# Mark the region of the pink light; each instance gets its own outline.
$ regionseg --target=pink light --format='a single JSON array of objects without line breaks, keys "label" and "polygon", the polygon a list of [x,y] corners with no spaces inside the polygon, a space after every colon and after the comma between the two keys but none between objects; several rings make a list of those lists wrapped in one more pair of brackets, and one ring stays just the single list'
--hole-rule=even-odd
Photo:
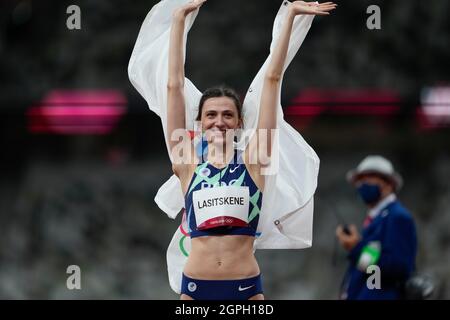
[{"label": "pink light", "polygon": [[82,91],[54,90],[49,93],[42,101],[39,105],[30,108],[27,113],[30,131],[35,133],[76,134],[108,134],[114,129],[121,118],[126,112],[126,107],[127,101],[121,92],[113,90],[101,90],[97,91],[93,90]]},{"label": "pink light", "polygon": [[292,105],[294,106],[289,106],[286,112],[287,115],[304,116],[317,116],[326,111],[332,114],[343,114],[366,115],[390,115],[394,114],[400,110],[399,106],[387,105],[368,106],[366,105],[342,106],[323,107],[311,106],[306,105],[306,106],[300,105],[302,106]]},{"label": "pink light", "polygon": [[450,116],[450,100],[448,103],[448,106],[426,106],[423,111],[423,113],[429,116],[434,117],[444,117],[449,118]]},{"label": "pink light", "polygon": [[121,92],[114,90],[53,90],[48,93],[46,97],[42,100],[42,104],[50,104],[59,105],[67,103],[70,104],[86,104],[101,105],[105,104],[110,105],[123,105],[127,103],[126,99]]},{"label": "pink light", "polygon": [[390,90],[368,89],[322,89],[310,88],[301,91],[293,100],[293,103],[347,103],[351,104],[356,103],[368,103],[372,104],[381,103],[385,104],[388,103],[398,103],[400,100],[397,93]]},{"label": "pink light", "polygon": [[310,117],[316,117],[323,113],[334,114],[378,116],[388,116],[397,113],[400,109],[399,104],[400,100],[397,94],[390,90],[366,89],[319,89],[312,88],[303,90],[293,99],[292,104],[286,108],[285,113],[288,115]]},{"label": "pink light", "polygon": [[352,106],[336,106],[333,108],[334,113],[356,114],[367,115],[391,115],[399,111],[400,108],[398,106],[388,105],[378,105],[374,106],[360,105],[356,105]]},{"label": "pink light", "polygon": [[323,111],[327,109],[325,107],[315,106],[302,105],[302,106],[293,105],[288,107],[287,106],[285,113],[286,115],[307,116],[316,116],[323,112]]},{"label": "pink light", "polygon": [[450,126],[450,86],[438,86],[437,87],[425,88],[422,90],[421,99],[422,104],[416,113],[420,128],[428,129],[444,127]]},{"label": "pink light", "polygon": [[62,106],[52,107],[48,106],[38,107],[32,107],[28,112],[28,116],[57,116],[70,116],[68,117],[77,116],[97,116],[101,117],[108,116],[118,116],[122,115],[125,111],[125,107],[118,107],[106,106],[102,107],[86,105],[82,107],[76,106]]}]

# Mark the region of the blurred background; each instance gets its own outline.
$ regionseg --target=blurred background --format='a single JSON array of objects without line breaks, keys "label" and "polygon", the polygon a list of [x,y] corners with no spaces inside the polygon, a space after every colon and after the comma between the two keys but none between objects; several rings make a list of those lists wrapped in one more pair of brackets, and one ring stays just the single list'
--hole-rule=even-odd
[{"label": "blurred background", "polygon": [[[160,119],[148,109],[145,101],[130,84],[127,73],[128,61],[142,22],[155,1],[88,0],[57,1],[6,0],[0,2],[0,261],[0,299],[179,299],[168,284],[165,253],[172,235],[179,223],[168,218],[152,201],[158,189],[172,173],[164,145]],[[345,180],[345,173],[368,154],[380,154],[390,158],[406,182],[398,196],[415,218],[419,239],[418,271],[431,275],[436,281],[435,299],[450,299],[450,86],[450,23],[448,17],[450,2],[443,0],[355,1],[337,1],[339,7],[331,17],[316,17],[304,44],[285,75],[282,98],[286,119],[300,132],[319,155],[321,164],[315,209],[313,247],[305,250],[258,250],[257,255],[262,271],[267,299],[337,299],[339,286],[346,266],[345,252],[336,246],[334,234],[337,223],[336,213],[348,222],[362,224],[366,210]],[[203,7],[189,36],[186,73],[201,91],[215,84],[229,84],[243,95],[268,54],[273,20],[282,1],[209,0]],[[68,30],[66,8],[73,3],[81,8],[81,30]],[[374,4],[381,8],[381,31],[366,28],[367,7]],[[67,290],[68,265],[80,265],[82,290]]]}]

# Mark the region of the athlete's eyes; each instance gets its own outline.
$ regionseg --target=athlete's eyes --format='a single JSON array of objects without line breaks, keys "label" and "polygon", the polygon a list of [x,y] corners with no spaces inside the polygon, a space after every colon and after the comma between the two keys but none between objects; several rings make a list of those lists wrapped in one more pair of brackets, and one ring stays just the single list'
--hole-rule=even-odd
[{"label": "athlete's eyes", "polygon": [[[213,112],[207,112],[206,115],[207,118],[211,119],[217,116],[217,113]],[[224,112],[223,117],[227,119],[231,119],[235,116],[234,115],[233,113],[225,113]]]}]

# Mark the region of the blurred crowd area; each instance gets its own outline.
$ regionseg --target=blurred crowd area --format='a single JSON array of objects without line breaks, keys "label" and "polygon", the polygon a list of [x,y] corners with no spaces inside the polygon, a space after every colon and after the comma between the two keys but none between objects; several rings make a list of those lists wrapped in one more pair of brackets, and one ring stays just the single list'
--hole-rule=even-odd
[{"label": "blurred crowd area", "polygon": [[[157,189],[172,173],[163,141],[161,123],[130,84],[127,75],[127,64],[142,21],[156,1],[42,1],[11,0],[0,2],[0,236],[0,299],[178,299],[169,287],[165,254],[172,235],[180,222],[169,219],[153,202]],[[313,247],[305,250],[257,250],[267,298],[272,299],[337,299],[339,286],[346,266],[345,252],[336,246],[334,234],[337,223],[336,213],[348,221],[360,225],[364,218],[364,207],[345,180],[345,174],[368,154],[380,154],[390,158],[406,182],[398,197],[412,213],[417,223],[419,247],[417,270],[432,276],[436,284],[434,299],[450,299],[450,128],[445,117],[450,105],[439,99],[442,112],[436,125],[420,116],[425,89],[449,86],[450,71],[445,62],[450,55],[448,13],[450,2],[444,0],[416,1],[355,1],[342,2],[333,16],[316,19],[298,55],[291,65],[284,79],[282,100],[287,119],[304,137],[320,156],[321,164],[315,206]],[[268,53],[273,19],[282,1],[209,0],[200,13],[189,37],[186,75],[201,89],[225,82],[243,94]],[[371,31],[366,28],[367,6],[378,3],[382,16],[382,30]],[[68,31],[66,7],[75,2],[82,10],[81,30]],[[80,265],[82,290],[67,290],[67,270],[70,265]],[[100,118],[86,116],[79,108],[100,111]],[[381,93],[390,101],[376,100]],[[59,112],[66,112],[62,121]],[[96,103],[89,102],[94,95]]]},{"label": "blurred crowd area", "polygon": [[[62,87],[75,88],[120,88],[137,99],[137,94],[128,81],[126,67],[141,24],[151,8],[157,1],[83,0],[72,1],[62,0],[9,0],[0,2],[0,82],[0,99],[3,108],[17,108],[13,103],[25,105],[42,98],[49,90]],[[450,28],[447,16],[450,4],[442,0],[395,0],[355,1],[338,1],[339,7],[330,17],[317,17],[299,54],[294,60],[285,78],[284,97],[291,98],[296,95],[299,89],[307,87],[336,88],[390,88],[409,100],[414,100],[422,87],[449,80],[449,73],[445,62],[450,54],[448,39]],[[213,85],[224,83],[236,88],[238,92],[245,93],[252,79],[268,54],[274,18],[281,4],[281,0],[260,1],[208,0],[201,10],[191,31],[188,44],[186,75],[202,90]],[[78,5],[81,12],[81,30],[68,30],[65,24],[70,15],[65,10],[72,4]],[[366,12],[369,5],[379,5],[381,15],[381,30],[369,30],[366,25],[369,16]],[[142,101],[138,100],[131,108],[142,108]]]}]

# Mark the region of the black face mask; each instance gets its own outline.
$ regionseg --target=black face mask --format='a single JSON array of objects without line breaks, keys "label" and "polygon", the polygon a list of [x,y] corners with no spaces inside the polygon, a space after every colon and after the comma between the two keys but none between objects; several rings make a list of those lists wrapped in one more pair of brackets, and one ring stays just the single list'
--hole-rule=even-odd
[{"label": "black face mask", "polygon": [[381,196],[381,191],[379,186],[375,184],[363,183],[357,189],[357,191],[359,195],[366,204],[372,204],[376,203],[380,200]]}]

